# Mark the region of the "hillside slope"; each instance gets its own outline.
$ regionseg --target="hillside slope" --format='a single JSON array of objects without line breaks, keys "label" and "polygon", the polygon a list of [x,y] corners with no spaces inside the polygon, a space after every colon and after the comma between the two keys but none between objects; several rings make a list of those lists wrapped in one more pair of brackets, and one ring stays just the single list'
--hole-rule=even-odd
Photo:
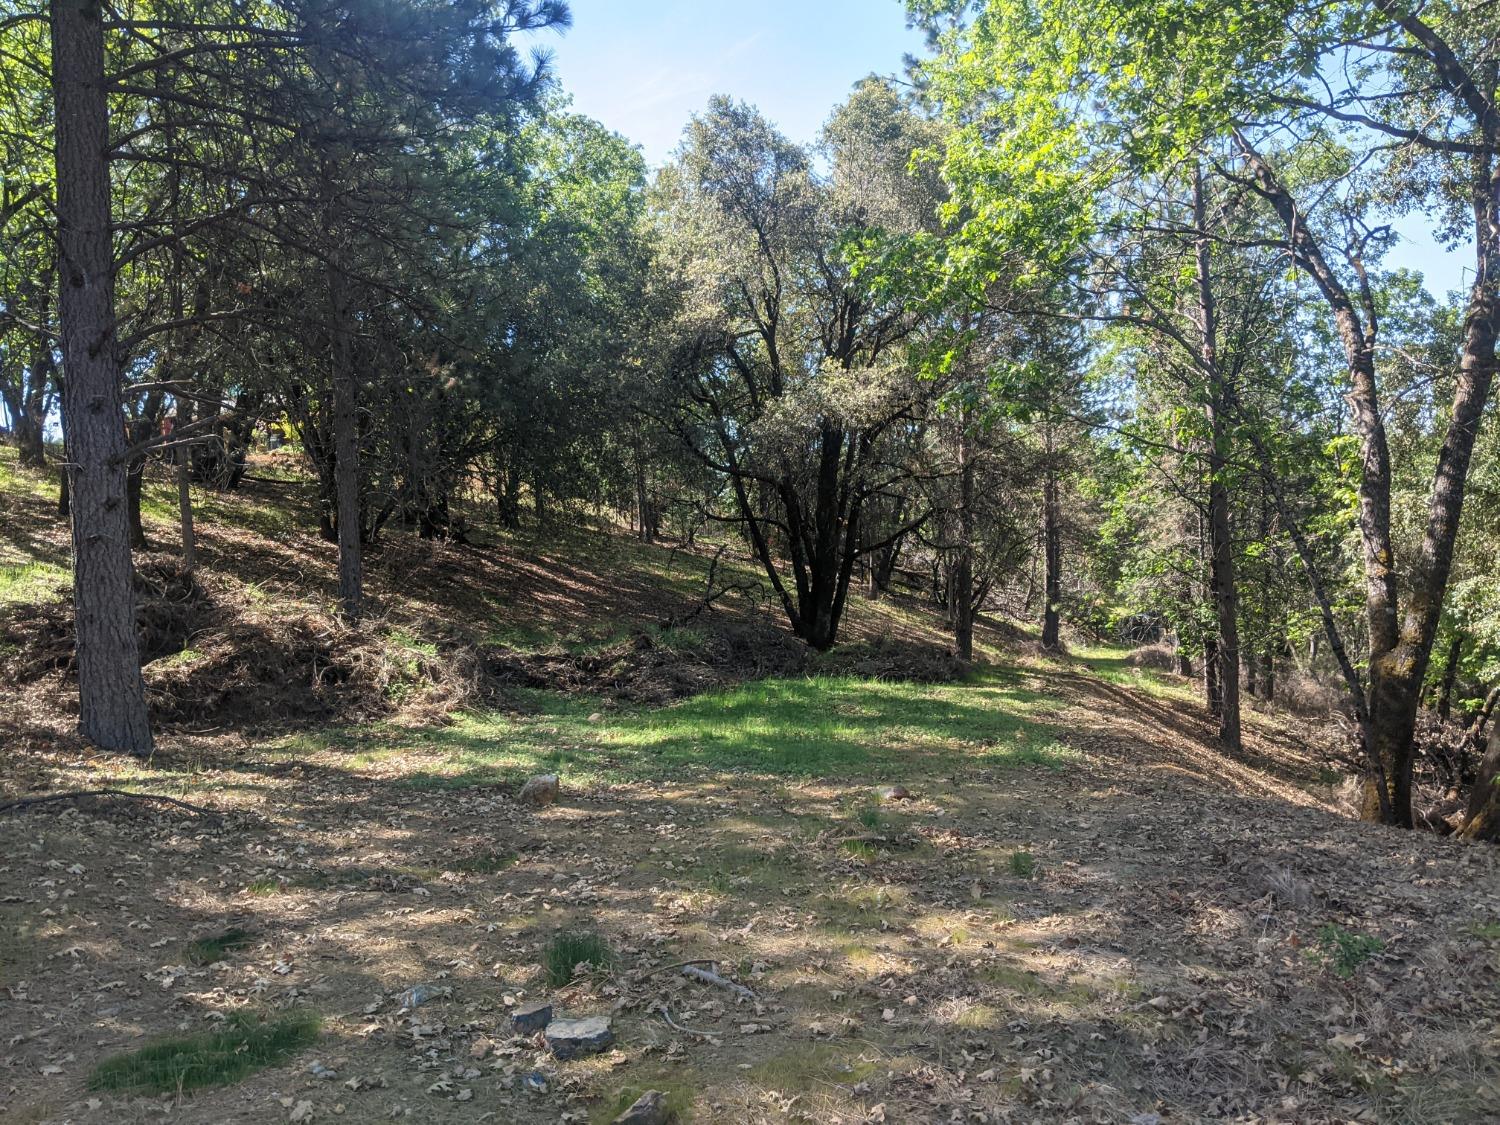
[{"label": "hillside slope", "polygon": [[[24,705],[7,714],[6,793],[120,788],[188,801],[211,814],[112,797],[25,807],[0,814],[0,1010],[10,1081],[0,1091],[6,1121],[135,1122],[161,1117],[163,1088],[114,1085],[99,1062],[140,1046],[143,1036],[181,1036],[305,1011],[321,1021],[314,1041],[272,1066],[194,1094],[165,1087],[174,1121],[607,1121],[644,1088],[662,1089],[685,1120],[724,1121],[1488,1121],[1500,1116],[1500,871],[1493,851],[1345,819],[1333,803],[1333,779],[1294,719],[1256,712],[1244,761],[1226,760],[1187,685],[1133,669],[1120,651],[1080,647],[1047,659],[993,623],[984,636],[986,663],[960,676],[943,658],[940,622],[916,604],[858,605],[848,648],[829,662],[790,647],[770,610],[739,600],[664,630],[662,621],[692,611],[709,555],[644,546],[605,530],[501,539],[466,549],[393,538],[371,558],[380,618],[368,635],[336,632],[331,548],[300,530],[295,483],[217,500],[204,522],[206,564],[181,646],[150,669],[163,749],[148,766],[92,756],[68,731],[65,666],[14,685]],[[43,480],[6,471],[7,662],[36,653],[62,543]],[[562,1014],[611,1014],[610,1053],[559,1063],[509,1027],[514,1006],[543,996]],[[613,954],[603,970],[548,985],[547,949],[562,932],[596,934]],[[666,968],[686,959],[708,959],[757,994],[754,1003]],[[544,769],[562,776],[562,800],[539,811],[517,803],[518,781]],[[217,711],[169,711],[218,683],[281,691],[218,697]],[[153,536],[170,543],[161,496],[153,497]],[[905,787],[910,800],[882,800],[880,786]]]}]

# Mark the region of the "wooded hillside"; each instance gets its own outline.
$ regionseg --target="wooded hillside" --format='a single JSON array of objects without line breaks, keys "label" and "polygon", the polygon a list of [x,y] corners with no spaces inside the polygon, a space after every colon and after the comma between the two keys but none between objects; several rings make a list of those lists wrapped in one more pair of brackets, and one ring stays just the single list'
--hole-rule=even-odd
[{"label": "wooded hillside", "polygon": [[[182,1120],[707,1120],[1488,1121],[1500,1115],[1495,1036],[1500,817],[1500,443],[1493,410],[1500,300],[1500,17],[1480,3],[1007,0],[907,0],[927,47],[899,73],[860,80],[805,141],[732,92],[706,100],[664,163],[574,107],[546,52],[574,18],[561,0],[71,0],[0,3],[0,432],[0,834],[0,980],[17,1120],[145,1120],[164,1097]],[[1409,263],[1412,238],[1466,254],[1463,292],[1441,293]]]}]

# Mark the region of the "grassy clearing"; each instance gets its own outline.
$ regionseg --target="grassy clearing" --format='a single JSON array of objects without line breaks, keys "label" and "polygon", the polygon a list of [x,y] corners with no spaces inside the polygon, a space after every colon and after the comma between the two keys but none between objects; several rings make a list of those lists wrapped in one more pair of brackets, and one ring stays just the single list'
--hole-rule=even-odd
[{"label": "grassy clearing", "polygon": [[464,716],[448,727],[417,732],[401,729],[362,728],[358,733],[334,731],[278,749],[349,749],[355,768],[418,751],[439,759],[439,765],[407,774],[407,784],[434,787],[511,783],[538,772],[559,772],[581,784],[733,774],[802,779],[859,775],[872,781],[913,778],[963,766],[1004,769],[1025,766],[1060,767],[1073,753],[1059,743],[1050,720],[1054,703],[1009,672],[991,670],[963,684],[935,685],[820,677],[760,681],[699,696],[667,708],[602,714],[599,700],[532,691],[521,698],[532,714],[489,713]]},{"label": "grassy clearing", "polygon": [[1080,663],[1095,676],[1109,683],[1135,690],[1157,698],[1192,704],[1198,703],[1197,690],[1192,682],[1160,673],[1151,669],[1136,667],[1130,663],[1131,648],[1111,645],[1083,645],[1072,648],[1069,654],[1073,662]]},{"label": "grassy clearing", "polygon": [[244,1015],[231,1016],[224,1026],[214,1031],[160,1039],[142,1048],[106,1059],[92,1073],[89,1080],[90,1089],[151,1094],[171,1094],[237,1082],[255,1071],[281,1063],[316,1040],[321,1022],[314,1014],[292,1013],[263,1023]]}]

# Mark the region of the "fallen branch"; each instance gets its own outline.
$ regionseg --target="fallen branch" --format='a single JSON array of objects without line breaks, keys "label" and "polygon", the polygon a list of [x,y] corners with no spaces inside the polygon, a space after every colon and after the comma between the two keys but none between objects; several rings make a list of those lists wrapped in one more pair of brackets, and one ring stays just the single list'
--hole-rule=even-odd
[{"label": "fallen branch", "polygon": [[640,972],[631,977],[632,983],[638,983],[652,976],[675,969],[696,965],[710,965],[718,963],[716,958],[696,958],[672,963]]},{"label": "fallen branch", "polygon": [[673,1021],[668,1008],[664,1006],[660,1009],[663,1018],[670,1028],[681,1033],[693,1036],[707,1040],[711,1040],[715,1038],[712,1033],[689,1028],[678,1024]]},{"label": "fallen branch", "polygon": [[735,982],[730,981],[714,972],[691,965],[686,965],[681,970],[683,975],[726,990],[736,995],[754,1002],[758,1001],[758,996],[750,989]]},{"label": "fallen branch", "polygon": [[0,813],[23,810],[27,808],[49,803],[96,797],[116,797],[136,800],[164,802],[216,821],[221,821],[222,817],[215,811],[167,796],[132,792],[115,789],[100,789],[83,791],[72,791],[39,797],[18,799],[0,804]]}]

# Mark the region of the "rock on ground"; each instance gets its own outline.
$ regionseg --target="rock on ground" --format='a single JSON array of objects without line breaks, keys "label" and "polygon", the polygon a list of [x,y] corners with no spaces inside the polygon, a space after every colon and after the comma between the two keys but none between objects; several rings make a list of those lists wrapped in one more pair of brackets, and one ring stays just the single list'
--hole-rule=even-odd
[{"label": "rock on ground", "polygon": [[662,1092],[653,1090],[645,1093],[625,1111],[615,1119],[614,1125],[665,1125],[668,1120],[668,1111],[665,1096]]},{"label": "rock on ground", "polygon": [[556,774],[535,776],[524,784],[518,795],[518,799],[521,803],[540,808],[554,804],[558,800],[559,788],[559,779]]},{"label": "rock on ground", "polygon": [[546,1042],[556,1058],[564,1060],[600,1053],[613,1044],[614,1036],[608,1017],[590,1017],[582,1019],[556,1019],[547,1025],[545,1033]]},{"label": "rock on ground", "polygon": [[529,1035],[546,1028],[552,1020],[552,1005],[544,1001],[536,1001],[521,1006],[514,1011],[511,1018],[513,1028],[517,1033]]}]

